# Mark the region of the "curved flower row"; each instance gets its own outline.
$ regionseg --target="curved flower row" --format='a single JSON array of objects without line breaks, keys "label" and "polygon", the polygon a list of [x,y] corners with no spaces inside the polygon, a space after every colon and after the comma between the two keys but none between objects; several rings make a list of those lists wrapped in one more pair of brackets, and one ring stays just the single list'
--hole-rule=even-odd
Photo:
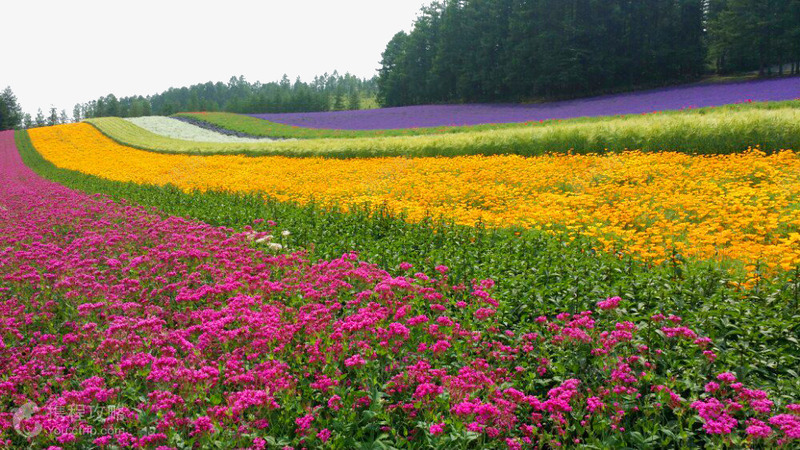
[{"label": "curved flower row", "polygon": [[794,100],[800,91],[800,78],[785,78],[765,81],[681,86],[555,102],[525,104],[482,104],[424,105],[349,111],[249,114],[252,116],[283,124],[312,128],[354,130],[371,130],[497,123],[521,122],[580,117],[646,113],[656,110],[675,110],[691,107],[715,106],[740,102]]},{"label": "curved flower row", "polygon": [[675,447],[711,443],[782,445],[800,440],[800,405],[776,406],[765,392],[739,385],[732,373],[716,374],[713,341],[682,325],[680,316],[659,314],[625,321],[617,315],[624,300],[614,297],[597,302],[597,311],[543,315],[531,323],[506,323],[502,305],[492,298],[493,280],[475,280],[469,285],[451,285],[444,265],[434,274],[415,273],[411,264],[402,264],[397,277],[348,253],[335,260],[310,263],[300,254],[275,253],[266,246],[273,223],[259,220],[241,234],[102,198],[84,195],[40,179],[22,165],[8,133],[0,134],[0,169],[10,177],[0,190],[0,402],[16,409],[0,414],[0,445],[60,448],[178,448],[215,446],[265,448],[269,446],[350,448],[379,441],[401,447],[549,447],[582,445]]},{"label": "curved flower row", "polygon": [[678,253],[683,258],[712,259],[761,264],[761,268],[793,270],[800,262],[800,215],[795,214],[800,197],[800,157],[791,150],[767,156],[757,150],[741,154],[698,157],[676,153],[649,153],[629,152],[617,155],[566,155],[529,158],[513,156],[434,158],[373,158],[342,160],[315,158],[252,157],[230,155],[200,156],[155,154],[116,144],[86,123],[30,130],[31,138],[39,153],[57,166],[115,180],[160,185],[171,183],[185,189],[244,191],[261,191],[282,201],[317,202],[327,205],[385,204],[394,211],[407,211],[409,220],[416,221],[428,215],[449,217],[462,224],[472,225],[478,221],[493,227],[523,226],[596,238],[607,251],[627,251],[647,260],[661,261]]},{"label": "curved flower row", "polygon": [[177,139],[201,142],[217,142],[221,143],[262,142],[270,139],[260,138],[249,138],[227,135],[203,128],[174,118],[159,116],[145,116],[147,117],[127,118],[126,120],[140,127],[153,133]]}]

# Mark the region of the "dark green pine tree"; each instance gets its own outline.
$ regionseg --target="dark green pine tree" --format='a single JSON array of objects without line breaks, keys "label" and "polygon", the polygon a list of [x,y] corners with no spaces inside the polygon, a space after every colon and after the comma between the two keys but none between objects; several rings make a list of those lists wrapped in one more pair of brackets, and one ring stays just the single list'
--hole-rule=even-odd
[{"label": "dark green pine tree", "polygon": [[409,83],[408,76],[406,72],[406,52],[408,35],[402,31],[395,34],[386,47],[382,55],[381,66],[377,80],[378,90],[378,98],[381,105],[386,106],[397,106],[411,103],[408,84]]},{"label": "dark green pine tree", "polygon": [[23,113],[15,95],[9,85],[0,94],[0,130],[19,129],[23,124]]},{"label": "dark green pine tree", "polygon": [[121,115],[120,106],[120,102],[114,94],[109,94],[105,99],[105,112],[104,116],[113,117],[118,117]]}]

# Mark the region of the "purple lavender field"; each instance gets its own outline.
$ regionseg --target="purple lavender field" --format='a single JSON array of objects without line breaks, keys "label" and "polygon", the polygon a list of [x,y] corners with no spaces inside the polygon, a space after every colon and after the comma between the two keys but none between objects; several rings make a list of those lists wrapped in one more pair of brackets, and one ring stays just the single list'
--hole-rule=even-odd
[{"label": "purple lavender field", "polygon": [[429,105],[350,111],[268,114],[252,114],[252,116],[283,124],[322,129],[362,130],[475,125],[490,123],[508,123],[570,118],[643,113],[656,111],[724,105],[748,101],[773,101],[792,100],[800,98],[800,77],[718,84],[690,85],[565,101],[537,104],[489,104]]}]

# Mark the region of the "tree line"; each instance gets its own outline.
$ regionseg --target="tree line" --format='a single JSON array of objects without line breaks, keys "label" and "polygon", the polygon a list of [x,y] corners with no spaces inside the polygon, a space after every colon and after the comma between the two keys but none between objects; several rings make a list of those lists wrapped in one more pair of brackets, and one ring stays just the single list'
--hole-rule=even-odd
[{"label": "tree line", "polygon": [[54,125],[71,122],[65,110],[58,111],[55,107],[51,107],[47,116],[39,109],[35,117],[27,113],[23,113],[21,106],[9,85],[0,94],[0,130],[4,130],[24,128],[30,128]]},{"label": "tree line", "polygon": [[378,79],[378,99],[382,106],[447,102],[504,101],[575,97],[693,80],[712,70],[720,74],[754,70],[766,75],[777,64],[776,72],[785,72],[800,73],[800,0],[443,0],[423,7],[410,33],[399,32],[390,40],[383,53]]},{"label": "tree line", "polygon": [[171,88],[161,93],[145,97],[135,96],[118,98],[112,94],[84,103],[75,105],[73,112],[74,120],[80,120],[85,118],[115,116],[120,117],[134,117],[152,115],[169,115],[179,112],[204,111],[224,111],[238,113],[274,113],[360,109],[364,100],[377,96],[377,78],[362,79],[348,73],[341,75],[336,72],[315,77],[311,83],[304,82],[298,77],[293,83],[285,74],[280,81],[265,83],[258,82],[250,83],[243,76],[231,77],[228,83],[211,82],[178,88]]},{"label": "tree line", "polygon": [[333,74],[317,75],[311,83],[304,82],[298,77],[293,83],[285,74],[280,81],[265,83],[258,82],[250,83],[243,76],[231,77],[228,83],[211,82],[178,88],[171,88],[161,93],[148,96],[131,96],[119,98],[112,94],[74,106],[71,117],[63,110],[59,111],[53,106],[46,114],[40,108],[35,116],[24,114],[9,86],[0,95],[0,130],[55,125],[62,123],[77,122],[86,118],[115,116],[120,117],[134,117],[154,115],[167,115],[187,111],[223,111],[239,113],[272,113],[361,109],[364,101],[373,101],[377,94],[377,76],[366,80],[347,73],[341,75],[335,70]]},{"label": "tree line", "polygon": [[64,109],[59,112],[56,108],[51,106],[47,115],[39,108],[36,115],[32,117],[29,113],[23,113],[21,106],[9,85],[0,94],[0,130],[4,130],[26,128],[26,129],[38,127],[55,125],[72,122]]},{"label": "tree line", "polygon": [[758,69],[760,76],[775,72],[780,73],[800,74],[800,0],[709,0],[705,1],[707,25],[707,51],[717,73],[726,73]]}]

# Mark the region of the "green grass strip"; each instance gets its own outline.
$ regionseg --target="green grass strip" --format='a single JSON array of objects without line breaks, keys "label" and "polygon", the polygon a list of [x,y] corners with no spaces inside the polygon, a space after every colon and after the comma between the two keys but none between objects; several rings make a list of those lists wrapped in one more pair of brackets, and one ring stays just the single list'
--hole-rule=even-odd
[{"label": "green grass strip", "polygon": [[340,139],[332,138],[250,143],[213,143],[178,140],[152,133],[120,118],[99,118],[86,120],[107,136],[124,145],[156,152],[204,155],[219,154],[238,154],[250,156],[278,155],[296,157],[323,157],[340,158],[394,156],[414,157],[512,154],[526,156],[537,156],[550,152],[560,153],[571,151],[579,154],[613,152],[634,149],[645,151],[674,151],[695,154],[722,154],[740,152],[755,145],[768,152],[791,148],[800,148],[800,109],[785,107],[735,110],[713,110],[702,113],[685,114],[649,115],[582,122],[559,122],[544,126],[533,126],[459,133],[411,136]]},{"label": "green grass strip", "polygon": [[255,219],[270,219],[277,222],[277,231],[288,229],[292,234],[282,242],[293,249],[305,249],[311,259],[331,259],[349,251],[358,251],[361,259],[378,264],[397,275],[403,273],[397,268],[402,261],[415,265],[413,271],[432,273],[438,264],[449,266],[452,281],[469,283],[472,279],[491,278],[497,281],[494,295],[501,303],[504,320],[516,328],[540,315],[563,311],[575,312],[590,308],[597,301],[617,294],[625,300],[625,309],[631,317],[645,317],[659,312],[681,314],[686,324],[713,338],[718,351],[720,363],[759,386],[769,386],[777,396],[789,401],[800,394],[800,345],[797,340],[800,330],[800,273],[786,273],[747,292],[740,292],[729,284],[735,277],[716,263],[695,261],[680,264],[677,258],[658,265],[646,265],[629,258],[595,252],[593,242],[584,238],[574,241],[530,230],[488,230],[480,226],[468,227],[430,218],[418,223],[407,223],[403,217],[389,213],[385,208],[364,206],[348,213],[311,204],[303,206],[279,202],[263,195],[216,192],[184,192],[172,186],[156,186],[112,181],[56,167],[37,152],[25,131],[17,132],[17,144],[24,162],[41,176],[88,193],[103,193],[113,198],[156,208],[164,214],[191,217],[211,224],[240,230],[252,225],[257,230],[265,224],[253,225]]}]

